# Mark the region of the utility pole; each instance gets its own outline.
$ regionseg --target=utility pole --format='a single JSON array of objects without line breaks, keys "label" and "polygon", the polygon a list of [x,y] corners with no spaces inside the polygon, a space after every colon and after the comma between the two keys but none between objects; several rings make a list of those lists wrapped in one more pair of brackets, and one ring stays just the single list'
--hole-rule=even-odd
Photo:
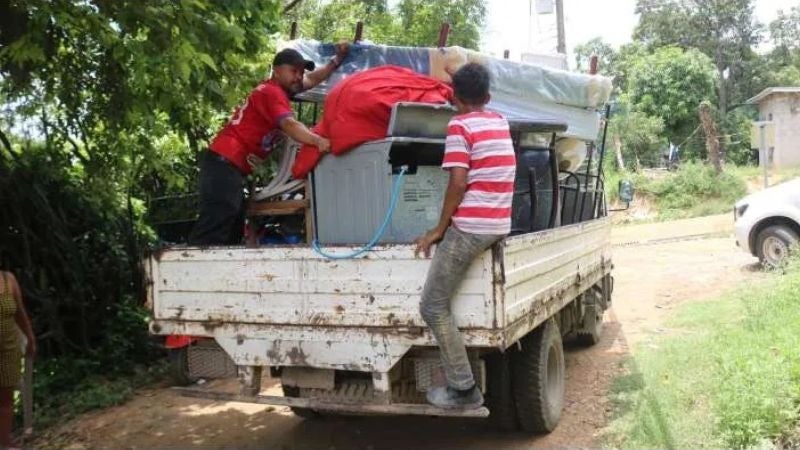
[{"label": "utility pole", "polygon": [[768,151],[766,141],[767,129],[767,124],[762,121],[759,125],[760,151],[760,157],[762,164],[763,168],[763,172],[764,186],[765,189],[769,187],[769,175],[768,171],[769,161]]},{"label": "utility pole", "polygon": [[555,0],[556,9],[557,31],[557,52],[561,54],[566,54],[565,23],[564,19],[564,15],[563,0]]},{"label": "utility pole", "polygon": [[770,162],[769,149],[775,145],[775,124],[771,121],[757,121],[753,123],[751,130],[751,148],[759,148],[759,164],[763,167],[764,188],[769,187],[769,168]]}]

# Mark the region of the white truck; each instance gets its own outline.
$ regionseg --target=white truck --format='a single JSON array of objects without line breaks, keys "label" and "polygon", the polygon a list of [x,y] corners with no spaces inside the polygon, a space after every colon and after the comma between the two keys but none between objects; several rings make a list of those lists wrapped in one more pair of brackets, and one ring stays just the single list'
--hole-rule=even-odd
[{"label": "white truck", "polygon": [[[306,419],[323,414],[386,414],[487,417],[502,429],[542,433],[555,429],[563,407],[565,366],[562,339],[573,336],[590,345],[600,340],[604,312],[610,304],[612,291],[610,229],[602,186],[602,153],[583,162],[581,171],[566,172],[556,153],[556,134],[525,133],[550,128],[521,123],[511,129],[519,156],[527,146],[544,145],[544,152],[528,155],[548,155],[546,170],[518,169],[517,193],[528,208],[519,210],[526,230],[499,242],[474,262],[452,303],[455,319],[463,334],[477,381],[486,398],[486,406],[475,410],[444,410],[426,404],[424,391],[443,380],[436,342],[419,313],[420,294],[431,260],[416,257],[411,243],[381,243],[364,255],[350,259],[329,259],[307,244],[258,247],[177,247],[155,250],[146,260],[147,305],[153,313],[149,331],[157,335],[185,335],[214,339],[237,367],[242,389],[237,395],[195,387],[181,388],[186,396],[287,406]],[[353,151],[353,155],[380,156],[357,170],[379,167],[369,186],[397,177],[379,165],[408,164],[413,155],[443,153],[444,136],[412,136],[414,127],[444,133],[440,109],[411,108],[404,119],[396,108],[386,139]],[[329,212],[339,214],[333,221],[315,220],[316,226],[346,234],[356,228],[339,205]],[[370,195],[388,197],[388,191],[358,185],[352,166],[342,197]],[[284,396],[261,395],[261,380],[265,369],[282,383]],[[349,164],[346,157],[323,159],[333,166],[316,170],[313,183],[321,184],[325,170],[336,170],[335,164]],[[345,254],[358,246],[326,243],[328,253]],[[312,201],[320,202],[332,189],[316,185]],[[431,192],[404,196],[409,201],[430,200]],[[413,208],[400,205],[398,209],[413,213]]]},{"label": "white truck", "polygon": [[[488,409],[465,411],[438,410],[425,404],[424,392],[435,380],[439,361],[435,341],[419,314],[419,296],[430,260],[414,258],[412,245],[378,247],[364,259],[327,260],[305,246],[258,248],[176,248],[155,252],[147,261],[149,304],[153,314],[152,333],[213,337],[240,368],[243,384],[242,395],[230,395],[194,390],[186,393],[212,398],[290,406],[303,417],[320,412],[417,414],[451,416],[489,416],[501,426],[537,432],[551,431],[559,421],[564,395],[564,357],[561,337],[573,333],[592,344],[599,339],[604,311],[610,303],[611,281],[610,220],[603,218],[554,229],[512,237],[502,241],[473,264],[452,306],[471,355],[477,378],[486,394]],[[259,396],[261,370],[266,367],[281,379],[286,397]]]}]

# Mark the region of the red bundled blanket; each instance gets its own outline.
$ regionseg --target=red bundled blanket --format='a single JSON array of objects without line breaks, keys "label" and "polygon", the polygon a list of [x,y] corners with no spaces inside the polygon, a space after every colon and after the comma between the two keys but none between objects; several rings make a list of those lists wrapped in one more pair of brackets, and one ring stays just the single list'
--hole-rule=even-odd
[{"label": "red bundled blanket", "polygon": [[[339,155],[352,149],[363,143],[385,137],[393,104],[403,102],[448,103],[452,96],[452,87],[438,80],[419,74],[409,69],[395,66],[382,66],[358,73],[346,78],[333,88],[324,102],[324,110],[322,120],[312,129],[316,133],[330,140],[333,154]],[[294,179],[303,179],[310,173],[320,160],[322,155],[316,147],[305,144],[299,151],[292,169]]]}]

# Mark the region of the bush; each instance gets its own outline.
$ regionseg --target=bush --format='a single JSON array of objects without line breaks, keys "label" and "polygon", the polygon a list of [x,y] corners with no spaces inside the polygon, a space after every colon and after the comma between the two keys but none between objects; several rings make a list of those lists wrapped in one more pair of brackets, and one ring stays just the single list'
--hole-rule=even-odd
[{"label": "bush", "polygon": [[[612,117],[609,124],[608,153],[614,156],[615,150],[612,143],[618,141],[621,146],[621,150],[626,168],[634,171],[641,165],[647,167],[655,167],[659,165],[661,157],[661,151],[668,146],[666,141],[661,136],[664,130],[663,120],[659,117],[649,116],[639,111],[631,110],[629,105],[623,103],[620,108],[620,112]],[[611,160],[612,164],[616,165],[616,161]]]},{"label": "bush", "polygon": [[162,355],[147,334],[146,313],[141,304],[140,293],[139,250],[151,240],[151,234],[142,221],[142,212],[136,200],[103,188],[103,184],[81,179],[69,157],[59,149],[31,144],[20,153],[0,153],[0,219],[0,266],[15,273],[19,280],[39,345],[36,363],[34,392],[37,414],[57,418],[61,411],[81,404],[94,405],[102,403],[102,395],[79,401],[72,397],[92,390],[97,385],[122,380]]},{"label": "bush", "polygon": [[721,213],[731,210],[733,204],[747,192],[746,184],[742,179],[728,172],[717,174],[711,166],[699,163],[684,163],[678,171],[659,179],[651,179],[644,177],[636,177],[637,184],[636,188],[638,192],[651,198],[656,206],[660,219],[669,219],[693,217]]},{"label": "bush", "polygon": [[[50,358],[36,364],[34,383],[35,423],[39,429],[60,423],[86,411],[120,404],[132,397],[135,389],[164,378],[167,370],[165,359],[159,364],[135,365],[110,344],[103,348],[124,358],[115,360],[110,357],[99,356],[100,352],[84,357]],[[159,355],[160,351],[152,354]]]},{"label": "bush", "polygon": [[757,114],[753,111],[747,111],[735,110],[729,113],[721,125],[725,137],[724,141],[725,145],[725,160],[730,163],[740,166],[755,163],[750,146],[750,136],[752,121],[757,119]]}]

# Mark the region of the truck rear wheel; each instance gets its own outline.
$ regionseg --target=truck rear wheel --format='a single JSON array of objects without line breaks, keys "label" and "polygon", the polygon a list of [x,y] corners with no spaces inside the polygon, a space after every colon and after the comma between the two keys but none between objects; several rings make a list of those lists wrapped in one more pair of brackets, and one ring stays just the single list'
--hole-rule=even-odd
[{"label": "truck rear wheel", "polygon": [[[322,414],[315,410],[306,408],[290,407],[291,411],[296,415],[304,419],[318,419],[322,417]],[[300,398],[300,393],[299,388],[292,386],[281,386],[285,397]]]},{"label": "truck rear wheel", "polygon": [[523,348],[512,356],[513,389],[520,426],[525,431],[535,433],[548,433],[554,430],[559,421],[564,402],[564,383],[565,365],[561,334],[556,322],[551,318],[520,340]]},{"label": "truck rear wheel", "polygon": [[197,381],[197,378],[192,375],[189,370],[188,355],[188,346],[179,348],[169,349],[168,353],[169,367],[169,374],[173,383],[178,386],[187,386],[193,384]]},{"label": "truck rear wheel", "polygon": [[592,287],[583,294],[582,301],[584,301],[584,313],[581,327],[577,331],[577,340],[581,345],[590,346],[595,345],[600,342],[602,336],[604,311],[601,301],[602,291],[596,287]]},{"label": "truck rear wheel", "polygon": [[487,374],[487,390],[486,403],[490,413],[489,420],[493,427],[502,431],[515,431],[519,429],[519,425],[512,388],[512,378],[510,350],[503,353],[496,353],[489,355],[485,358]]}]

